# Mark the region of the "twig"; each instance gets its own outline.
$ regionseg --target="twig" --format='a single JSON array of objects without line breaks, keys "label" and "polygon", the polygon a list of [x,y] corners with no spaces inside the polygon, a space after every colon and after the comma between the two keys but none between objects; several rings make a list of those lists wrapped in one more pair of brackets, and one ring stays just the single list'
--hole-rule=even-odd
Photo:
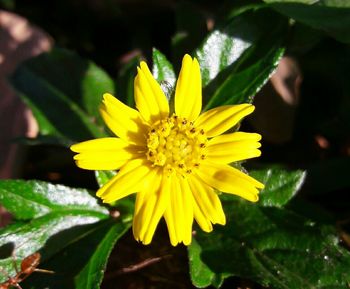
[{"label": "twig", "polygon": [[122,268],[119,270],[115,272],[109,273],[111,274],[106,274],[105,277],[106,280],[114,278],[116,276],[130,273],[135,272],[141,269],[151,265],[159,262],[165,259],[172,257],[172,255],[163,255],[165,256],[155,257],[149,258],[142,261],[136,264],[131,265],[127,267]]}]

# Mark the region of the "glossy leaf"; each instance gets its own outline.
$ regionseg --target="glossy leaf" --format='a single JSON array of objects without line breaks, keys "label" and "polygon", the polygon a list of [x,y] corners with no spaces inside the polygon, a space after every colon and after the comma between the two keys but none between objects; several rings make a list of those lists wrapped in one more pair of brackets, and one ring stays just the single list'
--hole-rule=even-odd
[{"label": "glossy leaf", "polygon": [[65,247],[61,251],[50,258],[45,260],[40,264],[40,268],[50,269],[56,273],[52,274],[47,274],[33,273],[23,284],[25,288],[42,288],[91,289],[100,288],[100,286],[109,256],[112,249],[115,244],[125,233],[130,228],[130,223],[121,223],[114,220],[107,220],[97,224],[90,230],[85,232],[85,234],[69,243],[65,243]]},{"label": "glossy leaf", "polygon": [[84,140],[93,137],[100,137],[104,135],[103,130],[99,124],[101,124],[98,108],[102,98],[103,93],[107,92],[114,93],[114,85],[112,81],[105,72],[91,62],[82,59],[75,54],[65,50],[55,49],[50,52],[31,59],[25,62],[17,69],[12,77],[11,81],[14,87],[25,102],[32,110],[38,122],[41,135],[59,137],[69,141],[73,141]]},{"label": "glossy leaf", "polygon": [[169,62],[165,55],[160,52],[159,50],[155,49],[153,49],[152,59],[153,61],[153,67],[152,72],[156,80],[160,83],[161,87],[168,99],[169,101],[173,95],[173,94],[175,87],[176,78],[172,64]]},{"label": "glossy leaf", "polygon": [[112,177],[116,175],[116,171],[108,171],[104,170],[106,171],[95,171],[95,175],[97,183],[98,183],[99,187],[101,187],[107,183]]},{"label": "glossy leaf", "polygon": [[256,11],[249,11],[234,17],[226,27],[214,30],[203,43],[195,52],[201,67],[203,86],[206,86],[204,92],[204,110],[224,104],[233,104],[252,101],[252,97],[266,82],[276,67],[284,51],[282,44],[287,27],[286,19],[267,9],[261,9]]},{"label": "glossy leaf", "polygon": [[320,0],[316,1],[310,0],[263,0],[267,3],[269,3],[272,8],[281,13],[295,20],[325,32],[338,40],[346,43],[350,43],[350,2],[342,0]]},{"label": "glossy leaf", "polygon": [[57,212],[73,210],[78,210],[85,211],[90,214],[94,212],[102,218],[108,214],[108,210],[97,203],[97,199],[90,195],[86,189],[78,189],[60,185],[54,185],[46,182],[30,180],[31,181],[17,180],[2,180],[0,183],[0,201],[3,206],[13,214],[16,219],[21,219],[25,220],[39,217],[52,212]]},{"label": "glossy leaf", "polygon": [[[91,225],[78,228],[72,228],[71,232],[79,233],[74,238],[65,231],[60,232],[49,240],[40,250],[42,257],[40,264],[40,268],[54,271],[54,274],[43,274],[34,272],[26,281],[20,284],[25,288],[64,288],[68,289],[93,288],[99,288],[106,266],[108,258],[115,244],[125,233],[130,228],[131,222],[124,223],[113,220],[106,220]],[[1,266],[5,266],[11,277],[14,273],[12,259],[10,263],[2,261]],[[20,263],[21,257],[16,252],[16,258]]]},{"label": "glossy leaf", "polygon": [[[36,252],[40,251],[42,255],[42,259],[45,260],[57,253],[70,243],[79,238],[94,228],[97,222],[108,217],[105,215],[92,210],[91,211],[75,209],[67,209],[48,213],[40,217],[33,219],[29,222],[25,223],[16,223],[5,228],[0,231],[0,249],[9,248],[5,253],[1,252],[4,258],[0,260],[0,266],[11,276],[15,275],[15,269],[13,265],[14,257],[18,264],[24,258]],[[3,282],[7,277],[0,274],[0,282]]]},{"label": "glossy leaf", "polygon": [[288,203],[297,193],[301,187],[305,180],[306,174],[305,172],[300,170],[292,171],[287,171],[282,169],[276,168],[270,168],[270,169],[250,171],[250,175],[258,180],[264,184],[265,188],[260,192],[258,205],[262,206],[271,207],[281,207]]},{"label": "glossy leaf", "polygon": [[198,230],[193,243],[189,248],[190,270],[191,278],[194,285],[201,288],[211,285],[220,285],[221,281],[228,276],[237,276],[257,282],[265,287],[297,289],[302,288],[345,288],[350,280],[350,274],[348,268],[350,264],[350,254],[339,245],[339,241],[333,228],[327,225],[318,224],[297,214],[282,208],[268,208],[259,206],[242,201],[233,201],[225,203],[225,211],[228,218],[226,226],[217,226],[209,236],[202,231]]}]

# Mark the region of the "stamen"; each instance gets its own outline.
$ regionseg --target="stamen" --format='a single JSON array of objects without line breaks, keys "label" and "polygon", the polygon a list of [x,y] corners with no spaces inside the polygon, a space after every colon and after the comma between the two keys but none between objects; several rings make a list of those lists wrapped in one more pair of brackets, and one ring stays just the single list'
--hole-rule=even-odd
[{"label": "stamen", "polygon": [[186,177],[187,174],[191,174],[193,170],[198,168],[200,164],[199,160],[204,160],[205,156],[204,152],[207,140],[203,129],[198,130],[194,126],[194,122],[190,122],[185,118],[174,115],[172,116],[159,121],[153,125],[149,132],[147,142],[148,150],[146,154],[148,160],[151,161],[153,166],[159,166],[164,167],[168,175],[175,171]]}]

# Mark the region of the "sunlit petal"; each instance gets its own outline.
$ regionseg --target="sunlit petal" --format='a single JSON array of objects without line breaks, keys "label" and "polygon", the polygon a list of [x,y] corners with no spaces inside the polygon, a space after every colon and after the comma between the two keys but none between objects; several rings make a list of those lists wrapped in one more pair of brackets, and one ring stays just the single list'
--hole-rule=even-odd
[{"label": "sunlit petal", "polygon": [[140,233],[140,238],[144,244],[149,244],[152,240],[154,233],[159,222],[164,213],[166,208],[169,204],[170,188],[171,190],[170,182],[170,178],[164,176],[162,180],[161,186],[157,193],[150,196],[145,207],[144,211],[149,213],[144,218],[149,222],[144,224],[143,229]]},{"label": "sunlit petal", "polygon": [[197,223],[204,232],[210,232],[214,229],[213,228],[212,224],[205,214],[200,208],[196,201],[193,203],[193,207],[194,219],[195,219]]},{"label": "sunlit petal", "polygon": [[184,117],[188,120],[193,121],[199,116],[202,106],[202,94],[201,79],[200,68],[198,62],[194,57],[193,61],[190,56],[186,54],[183,59],[182,65],[178,80],[176,85],[175,98],[175,113],[179,116]]},{"label": "sunlit petal", "polygon": [[194,124],[198,127],[203,128],[206,133],[207,137],[214,137],[223,133],[234,126],[244,117],[250,114],[254,111],[255,107],[250,104],[242,104],[238,105],[230,105],[218,107],[207,111],[200,115]]},{"label": "sunlit petal", "polygon": [[127,106],[114,97],[110,94],[104,94],[102,103],[100,108],[100,112],[106,124],[112,132],[121,138],[128,142],[136,144],[145,145],[146,141],[146,137],[147,129],[146,125],[142,121],[139,112]]},{"label": "sunlit petal", "polygon": [[97,191],[97,196],[102,198],[103,202],[107,203],[111,203],[116,201],[140,190],[144,187],[146,182],[149,182],[149,178],[151,178],[152,174],[151,175],[152,169],[147,165],[147,161],[140,159],[137,159],[130,161],[124,166],[120,169],[119,173],[115,176],[105,185]]},{"label": "sunlit petal", "polygon": [[259,191],[258,189],[262,189],[265,186],[253,178],[230,166],[229,165],[212,163],[208,161],[201,163],[201,168],[197,172],[197,174],[203,182],[216,189],[223,192],[237,195],[250,201],[255,202],[259,199],[258,195]]},{"label": "sunlit petal", "polygon": [[157,203],[157,198],[160,196],[162,176],[160,169],[154,169],[151,173],[148,179],[148,184],[144,184],[143,188],[137,193],[136,198],[134,213],[133,226],[133,232],[135,239],[139,241],[143,241],[145,231],[148,227],[148,225],[152,216],[151,216]]},{"label": "sunlit petal", "polygon": [[223,163],[230,163],[247,159],[257,157],[261,155],[261,151],[258,149],[262,145],[258,142],[261,140],[261,136],[259,134],[253,133],[236,132],[234,133],[221,135],[214,138],[208,141],[207,148],[207,154],[208,160]]},{"label": "sunlit petal", "polygon": [[[182,239],[182,235],[178,232],[180,227],[183,222],[182,214],[178,215],[177,204],[173,202],[177,202],[176,193],[177,192],[179,191],[178,186],[173,185],[176,184],[173,180],[174,176],[170,174],[169,178],[171,191],[170,194],[170,203],[167,207],[164,213],[164,216],[168,229],[170,241],[173,246],[175,246],[179,243],[180,243]],[[174,188],[175,187],[176,192],[173,192]]]},{"label": "sunlit petal", "polygon": [[76,161],[76,165],[81,168],[91,170],[115,170],[126,164],[129,160],[133,159],[138,158],[144,153],[144,148],[139,146],[131,145],[121,139],[117,138],[103,138],[99,139],[91,140],[72,145],[70,149],[78,154],[74,156],[74,160]]},{"label": "sunlit petal", "polygon": [[[170,241],[171,245],[174,246],[178,245],[180,242],[178,238],[177,239],[177,234],[176,230],[175,225],[177,221],[176,217],[171,206],[168,206],[164,213],[164,217],[167,225]],[[172,202],[172,199],[169,201]]]},{"label": "sunlit petal", "polygon": [[260,134],[236,132],[220,135],[235,126],[255,108],[250,104],[230,105],[212,109],[199,116],[202,104],[200,67],[197,60],[185,55],[176,88],[173,113],[169,115],[170,107],[160,86],[153,77],[145,62],[141,62],[134,84],[135,99],[137,110],[130,108],[109,94],[104,95],[100,111],[104,120],[108,126],[119,138],[105,138],[84,142],[71,146],[71,150],[77,153],[74,158],[78,166],[85,169],[106,170],[118,170],[120,171],[95,193],[106,203],[113,203],[136,192],[133,225],[133,234],[136,240],[146,245],[151,242],[162,217],[164,217],[169,233],[170,243],[174,246],[180,243],[187,245],[191,244],[193,220],[197,222],[203,231],[208,232],[213,231],[213,224],[225,225],[226,219],[217,191],[234,194],[253,202],[257,202],[259,190],[265,186],[246,174],[227,164],[255,157],[260,155]]},{"label": "sunlit petal", "polygon": [[169,115],[169,105],[166,97],[160,86],[157,82],[153,77],[146,63],[141,61],[137,76],[135,77],[134,92],[136,106],[140,113],[142,117],[146,122],[150,124],[158,120],[165,118]]},{"label": "sunlit petal", "polygon": [[196,177],[195,176],[188,178],[191,190],[193,194],[194,200],[198,207],[206,218],[213,224],[219,223],[217,224],[225,225],[226,221],[225,215],[222,208],[221,202],[218,196],[215,192],[213,188],[209,186]]},{"label": "sunlit petal", "polygon": [[178,176],[178,180],[177,180],[180,184],[180,191],[177,192],[181,194],[182,194],[182,204],[180,203],[177,204],[178,214],[183,214],[184,218],[183,217],[182,237],[184,245],[188,245],[191,243],[192,237],[193,212],[193,198],[191,190],[188,183],[187,178],[183,178],[182,176]]}]

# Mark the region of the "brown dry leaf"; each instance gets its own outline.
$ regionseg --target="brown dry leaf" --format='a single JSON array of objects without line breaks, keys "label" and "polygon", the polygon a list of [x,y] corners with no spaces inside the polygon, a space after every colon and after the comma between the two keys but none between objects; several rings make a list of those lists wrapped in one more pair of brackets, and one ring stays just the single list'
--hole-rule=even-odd
[{"label": "brown dry leaf", "polygon": [[0,178],[9,178],[18,176],[19,167],[21,162],[20,159],[21,153],[18,146],[11,142],[15,137],[22,136],[35,137],[38,131],[37,125],[30,111],[24,105],[10,86],[7,80],[9,76],[21,62],[29,58],[49,50],[52,45],[52,40],[47,34],[38,28],[33,26],[25,19],[12,13],[4,11],[0,11],[0,89],[1,93],[0,98]]}]

